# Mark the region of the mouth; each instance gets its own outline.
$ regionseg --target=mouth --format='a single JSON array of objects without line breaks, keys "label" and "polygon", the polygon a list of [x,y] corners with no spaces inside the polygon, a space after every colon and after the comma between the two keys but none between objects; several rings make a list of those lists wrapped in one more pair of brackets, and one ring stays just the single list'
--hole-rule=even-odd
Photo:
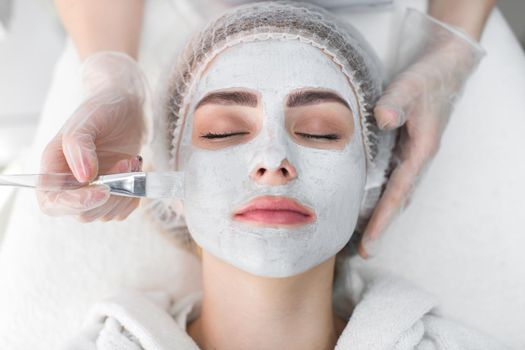
[{"label": "mouth", "polygon": [[295,201],[289,198],[280,196],[261,196],[255,198],[242,208],[234,212],[233,217],[234,220],[245,222],[261,226],[297,226],[311,223],[316,220],[314,212]]}]

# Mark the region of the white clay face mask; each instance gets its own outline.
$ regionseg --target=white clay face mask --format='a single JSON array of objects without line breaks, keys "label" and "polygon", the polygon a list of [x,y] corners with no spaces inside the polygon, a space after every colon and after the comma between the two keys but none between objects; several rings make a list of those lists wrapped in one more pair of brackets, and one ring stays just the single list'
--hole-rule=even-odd
[{"label": "white clay face mask", "polygon": [[[265,40],[238,44],[225,50],[215,58],[197,84],[188,113],[183,122],[182,135],[175,135],[175,142],[180,138],[177,162],[180,170],[185,170],[184,209],[188,228],[196,243],[210,253],[238,268],[258,276],[285,277],[301,273],[334,256],[349,241],[356,224],[366,180],[366,160],[355,94],[340,69],[328,56],[309,44],[294,40]],[[213,150],[198,147],[192,143],[193,113],[198,102],[212,92],[227,89],[246,89],[257,93],[262,117],[259,130],[255,136],[247,142]],[[349,105],[353,115],[353,132],[348,142],[339,149],[321,149],[297,144],[285,126],[286,99],[291,92],[306,89],[331,89]],[[237,220],[233,216],[234,211],[261,197],[267,199],[290,199],[314,213],[309,222],[297,225],[258,225]],[[261,183],[251,176],[259,167],[274,172],[286,163],[295,171],[293,178],[278,184]]]}]

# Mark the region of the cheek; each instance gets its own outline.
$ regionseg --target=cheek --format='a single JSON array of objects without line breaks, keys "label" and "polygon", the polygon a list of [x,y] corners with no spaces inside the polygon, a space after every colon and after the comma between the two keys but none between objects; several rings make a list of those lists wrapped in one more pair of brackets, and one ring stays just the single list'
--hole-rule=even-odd
[{"label": "cheek", "polygon": [[193,151],[191,156],[186,163],[185,172],[192,175],[185,178],[185,202],[191,202],[200,207],[214,211],[213,206],[220,202],[220,206],[232,200],[240,189],[240,185],[248,179],[248,171],[246,166],[246,162],[242,160],[242,147],[232,147],[232,148],[215,151],[198,149]]},{"label": "cheek", "polygon": [[323,151],[299,146],[297,152],[294,156],[297,160],[297,171],[305,189],[310,193],[310,197],[319,211],[319,215],[335,219],[342,215],[350,215],[349,211],[358,213],[364,190],[366,175],[366,168],[364,154],[360,152],[358,146],[352,142],[352,147],[348,147],[341,151]]}]

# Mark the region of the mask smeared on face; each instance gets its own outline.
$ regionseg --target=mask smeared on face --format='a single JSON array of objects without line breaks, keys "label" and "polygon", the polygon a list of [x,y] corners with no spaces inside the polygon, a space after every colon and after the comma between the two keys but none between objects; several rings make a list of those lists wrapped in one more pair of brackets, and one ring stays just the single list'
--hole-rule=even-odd
[{"label": "mask smeared on face", "polygon": [[[197,84],[188,113],[182,121],[181,135],[174,135],[179,144],[177,164],[180,170],[184,170],[186,179],[184,207],[187,225],[193,238],[203,249],[236,267],[255,275],[273,277],[287,277],[306,271],[333,256],[348,242],[355,228],[366,182],[366,159],[355,94],[339,66],[320,50],[298,40],[265,40],[241,43],[227,49],[215,57]],[[192,143],[193,112],[199,101],[210,92],[234,88],[247,89],[257,92],[262,109],[262,120],[259,132],[247,142],[213,150],[200,148]],[[285,126],[285,100],[290,93],[304,88],[329,89],[342,97],[352,111],[354,129],[349,141],[340,149],[323,149],[301,145],[293,139]],[[259,196],[273,196],[288,197],[316,213],[313,222],[291,227],[255,225],[233,219],[234,211]],[[258,182],[251,175],[258,167],[273,171],[285,162],[295,170],[294,176],[277,185]]]}]

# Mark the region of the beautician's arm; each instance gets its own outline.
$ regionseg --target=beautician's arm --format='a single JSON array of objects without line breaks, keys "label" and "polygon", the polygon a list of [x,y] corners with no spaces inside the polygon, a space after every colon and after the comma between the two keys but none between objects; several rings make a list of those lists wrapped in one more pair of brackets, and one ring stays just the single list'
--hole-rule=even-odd
[{"label": "beautician's arm", "polygon": [[82,60],[89,55],[101,51],[118,51],[123,52],[136,59],[137,55],[143,14],[143,0],[54,0],[60,17],[67,32],[71,38]]},{"label": "beautician's arm", "polygon": [[[439,148],[442,134],[447,124],[456,99],[460,96],[463,86],[483,56],[483,51],[474,41],[479,41],[488,16],[495,5],[495,0],[429,0],[429,15],[440,22],[436,22],[422,14],[410,12],[406,19],[407,37],[414,43],[414,35],[418,35],[426,45],[418,56],[392,80],[377,103],[374,112],[378,125],[385,130],[399,128],[400,136],[397,152],[398,161],[390,177],[385,190],[372,215],[362,239],[359,249],[360,255],[365,258],[376,253],[378,245],[378,239],[393,219],[407,204],[413,190]],[[458,32],[454,27],[469,35],[471,39]]]},{"label": "beautician's arm", "polygon": [[457,27],[461,28],[475,39],[479,41],[487,19],[493,8],[495,6],[496,0],[429,0],[429,15],[441,21]]},{"label": "beautician's arm", "polygon": [[[55,0],[56,7],[67,31],[77,50],[82,63],[81,79],[83,94],[82,102],[47,146],[42,155],[41,173],[72,173],[80,183],[92,181],[97,175],[119,172],[141,171],[141,158],[137,156],[140,151],[145,130],[143,111],[146,87],[146,81],[136,61],[143,13],[143,0]],[[37,192],[38,201],[42,210],[49,215],[72,215],[81,221],[124,219],[138,206],[138,199],[110,196],[107,186],[90,186],[74,190],[58,192]]]}]

